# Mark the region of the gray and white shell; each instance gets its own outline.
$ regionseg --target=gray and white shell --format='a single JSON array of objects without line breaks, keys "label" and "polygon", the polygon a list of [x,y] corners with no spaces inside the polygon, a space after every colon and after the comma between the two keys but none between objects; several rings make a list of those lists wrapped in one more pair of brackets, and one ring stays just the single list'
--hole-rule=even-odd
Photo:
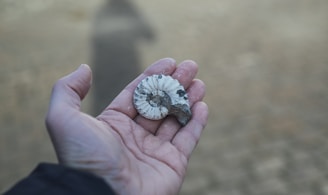
[{"label": "gray and white shell", "polygon": [[182,125],[186,125],[190,119],[192,114],[190,108],[187,94],[184,88],[178,81],[170,76],[166,76],[162,74],[149,76],[144,79],[139,83],[134,92],[133,101],[134,105],[138,112],[138,113],[148,119],[155,120],[159,120],[166,117],[168,115],[173,115],[177,118],[178,122]]}]

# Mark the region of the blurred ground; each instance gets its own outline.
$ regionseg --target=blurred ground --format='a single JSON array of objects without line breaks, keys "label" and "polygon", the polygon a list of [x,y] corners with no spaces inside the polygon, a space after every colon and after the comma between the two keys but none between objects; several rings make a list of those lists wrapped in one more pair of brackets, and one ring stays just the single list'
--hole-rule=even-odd
[{"label": "blurred ground", "polygon": [[[55,162],[54,152],[43,123],[51,88],[56,79],[75,69],[80,63],[90,63],[96,74],[103,72],[117,71],[112,77],[121,81],[116,87],[123,85],[148,65],[162,57],[174,57],[178,62],[187,59],[192,59],[198,62],[200,69],[198,77],[205,81],[207,88],[206,100],[210,108],[210,116],[208,125],[191,160],[187,177],[180,194],[218,194],[222,195],[293,194],[302,195],[312,194],[319,195],[328,194],[328,22],[328,2],[324,0],[274,0],[256,1],[229,0],[177,1],[170,0],[164,1],[138,0],[130,7],[119,8],[114,15],[106,14],[110,8],[100,0],[93,1],[33,0],[21,2],[8,0],[2,0],[0,4],[0,77],[0,192],[6,189],[16,181],[28,174],[39,161]],[[83,110],[91,113],[98,112],[93,103],[98,100],[104,103],[112,98],[113,94],[107,94],[108,99],[101,100],[96,91],[114,88],[114,84],[99,84],[86,99]],[[121,57],[123,52],[129,58],[128,62],[118,58],[115,63],[132,63],[130,67],[106,69],[104,61],[113,59],[110,55]],[[114,46],[123,50],[112,49],[114,29],[125,29],[123,40],[128,41]],[[95,83],[107,82],[101,79]],[[127,16],[121,13],[131,13]],[[116,51],[121,53],[109,54]]]}]

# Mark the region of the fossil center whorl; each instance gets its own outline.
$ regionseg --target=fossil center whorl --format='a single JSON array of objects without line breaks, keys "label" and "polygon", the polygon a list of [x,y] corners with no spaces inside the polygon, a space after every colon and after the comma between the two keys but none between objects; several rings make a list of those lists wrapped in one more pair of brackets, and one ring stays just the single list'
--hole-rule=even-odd
[{"label": "fossil center whorl", "polygon": [[159,75],[154,75],[147,77],[140,82],[136,88],[134,92],[133,101],[135,107],[139,113],[146,118],[154,120],[158,120],[163,118],[169,115],[174,115],[177,119],[180,124],[185,125],[187,124],[191,117],[191,113],[187,94],[185,90],[181,84],[177,80],[172,78],[171,76],[166,76],[161,74]]},{"label": "fossil center whorl", "polygon": [[157,90],[153,92],[148,94],[147,95],[146,101],[153,107],[158,107],[163,106],[167,108],[169,111],[171,104],[171,99],[169,95],[164,91],[158,90]]}]

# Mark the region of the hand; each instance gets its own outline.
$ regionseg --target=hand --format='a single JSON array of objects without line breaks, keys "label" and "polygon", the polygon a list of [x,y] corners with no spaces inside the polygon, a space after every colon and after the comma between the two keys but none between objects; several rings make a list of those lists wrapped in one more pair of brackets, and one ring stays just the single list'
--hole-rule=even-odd
[{"label": "hand", "polygon": [[[58,80],[53,89],[50,105],[46,120],[46,125],[55,148],[59,163],[77,169],[93,173],[103,178],[118,194],[177,194],[181,187],[186,172],[188,160],[200,137],[202,131],[207,122],[208,110],[207,106],[202,100],[205,93],[205,86],[203,82],[194,78],[197,72],[197,65],[191,61],[184,61],[177,67],[173,59],[162,59],[152,65],[126,87],[100,115],[95,118],[80,111],[81,101],[86,96],[91,84],[91,69],[86,65],[82,65],[74,72]],[[132,103],[133,91],[141,80],[147,76],[161,73],[171,75],[178,80],[187,90],[193,115],[187,126],[181,127],[174,117],[168,117],[159,121],[153,121],[144,118],[137,113]],[[108,91],[112,84],[108,83]]]}]

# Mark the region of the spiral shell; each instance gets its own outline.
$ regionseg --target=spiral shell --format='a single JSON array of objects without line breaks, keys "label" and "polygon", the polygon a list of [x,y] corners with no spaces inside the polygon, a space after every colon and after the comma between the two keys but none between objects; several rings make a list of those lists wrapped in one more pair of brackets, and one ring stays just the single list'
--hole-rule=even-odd
[{"label": "spiral shell", "polygon": [[159,120],[166,117],[168,115],[174,115],[177,119],[181,125],[186,125],[191,117],[191,113],[187,94],[183,86],[175,79],[170,76],[166,76],[162,74],[149,76],[144,79],[139,83],[134,92],[133,101],[135,107],[139,113],[143,116],[148,119],[155,120]]}]

